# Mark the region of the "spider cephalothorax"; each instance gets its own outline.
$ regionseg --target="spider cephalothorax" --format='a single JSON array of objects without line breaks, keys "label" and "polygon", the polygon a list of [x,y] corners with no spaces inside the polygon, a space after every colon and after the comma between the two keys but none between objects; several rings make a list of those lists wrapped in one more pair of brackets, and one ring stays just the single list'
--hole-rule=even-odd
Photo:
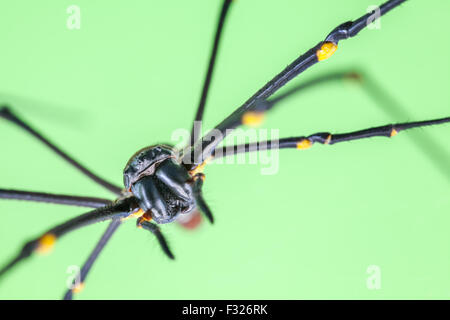
[{"label": "spider cephalothorax", "polygon": [[132,193],[138,199],[140,208],[145,212],[150,213],[152,218],[155,222],[160,224],[167,223],[174,221],[179,214],[183,214],[191,212],[195,207],[195,202],[193,194],[193,179],[189,173],[179,162],[176,150],[170,146],[166,145],[155,145],[143,149],[136,153],[128,162],[124,170],[124,184],[126,189]]}]

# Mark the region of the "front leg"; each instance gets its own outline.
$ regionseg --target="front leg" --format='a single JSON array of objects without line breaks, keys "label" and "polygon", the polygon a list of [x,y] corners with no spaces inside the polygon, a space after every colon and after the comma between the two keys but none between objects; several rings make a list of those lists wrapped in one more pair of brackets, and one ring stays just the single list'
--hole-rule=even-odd
[{"label": "front leg", "polygon": [[150,218],[147,214],[145,214],[137,220],[137,226],[138,228],[142,228],[149,231],[156,236],[157,239],[162,249],[167,256],[171,259],[175,259],[174,256],[171,251],[165,238],[162,234],[159,227],[155,224],[149,222]]}]

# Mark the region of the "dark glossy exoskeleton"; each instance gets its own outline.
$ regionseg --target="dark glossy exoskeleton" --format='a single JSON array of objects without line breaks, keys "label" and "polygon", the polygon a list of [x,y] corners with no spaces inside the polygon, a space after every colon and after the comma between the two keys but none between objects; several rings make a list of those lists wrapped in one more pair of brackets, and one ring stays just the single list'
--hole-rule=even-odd
[{"label": "dark glossy exoskeleton", "polygon": [[145,212],[151,214],[152,220],[159,224],[169,223],[173,221],[181,214],[186,214],[192,212],[195,208],[195,201],[193,189],[194,180],[184,166],[182,166],[176,150],[172,147],[168,145],[155,145],[143,149],[137,152],[128,162],[124,170],[124,183],[126,190],[130,191],[138,200],[140,208]]},{"label": "dark glossy exoskeleton", "polygon": [[[37,237],[25,243],[20,252],[0,269],[0,277],[10,270],[20,262],[28,258],[35,252],[46,252],[50,250],[57,239],[77,229],[102,221],[111,220],[109,225],[87,259],[80,272],[78,281],[74,281],[67,290],[64,299],[71,299],[73,294],[80,291],[89,271],[106,244],[122,222],[131,218],[137,218],[137,226],[154,234],[163,250],[170,259],[174,258],[157,224],[164,224],[189,218],[189,214],[202,213],[213,223],[213,217],[202,196],[203,174],[203,167],[212,160],[241,153],[255,152],[270,149],[307,149],[318,143],[328,145],[374,137],[394,137],[401,131],[422,127],[450,123],[450,117],[421,121],[390,124],[344,133],[319,132],[306,136],[302,135],[293,137],[226,146],[219,146],[228,134],[241,125],[256,125],[263,119],[263,115],[289,96],[304,89],[335,80],[350,79],[358,80],[362,77],[353,71],[330,74],[310,79],[277,96],[271,97],[289,82],[314,65],[332,56],[337,51],[339,41],[354,37],[369,24],[407,0],[388,0],[378,8],[361,16],[355,20],[346,22],[333,29],[327,37],[302,54],[205,135],[200,138],[200,127],[194,124],[202,121],[216,57],[226,16],[233,0],[222,0],[222,7],[202,92],[194,120],[188,145],[184,146],[182,155],[170,145],[160,144],[141,149],[130,159],[124,170],[124,189],[102,178],[88,169],[54,144],[17,115],[7,105],[0,105],[0,117],[16,125],[50,148],[58,155],[95,182],[111,192],[117,197],[113,200],[100,198],[65,195],[22,190],[0,189],[0,198],[53,203],[93,208],[93,210],[74,217],[49,229]],[[374,96],[385,92],[376,88]]]}]

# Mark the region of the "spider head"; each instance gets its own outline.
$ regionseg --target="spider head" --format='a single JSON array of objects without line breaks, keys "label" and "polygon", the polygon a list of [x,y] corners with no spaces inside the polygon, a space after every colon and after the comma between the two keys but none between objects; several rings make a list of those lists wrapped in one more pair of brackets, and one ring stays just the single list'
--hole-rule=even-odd
[{"label": "spider head", "polygon": [[192,189],[192,180],[186,168],[179,163],[179,158],[175,149],[167,145],[158,145],[145,148],[137,152],[128,162],[124,170],[124,184],[127,190],[129,191],[138,199],[140,207],[144,212],[149,212],[155,222],[160,224],[172,222],[181,214],[185,214],[191,212],[195,207],[195,202]]}]

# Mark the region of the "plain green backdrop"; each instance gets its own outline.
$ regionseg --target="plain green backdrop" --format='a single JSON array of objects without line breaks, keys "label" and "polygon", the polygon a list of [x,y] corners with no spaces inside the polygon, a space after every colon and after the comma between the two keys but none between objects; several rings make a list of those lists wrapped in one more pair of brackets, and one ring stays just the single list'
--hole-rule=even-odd
[{"label": "plain green backdrop", "polygon": [[[330,298],[337,299],[450,298],[450,173],[445,164],[450,159],[449,124],[402,133],[393,139],[377,138],[330,146],[318,146],[306,151],[282,150],[278,174],[261,176],[261,165],[212,165],[207,167],[204,192],[217,220],[213,226],[206,224],[191,233],[174,224],[162,226],[176,256],[175,263],[164,256],[152,235],[136,228],[133,220],[121,227],[89,274],[85,290],[77,297],[84,299],[285,299]],[[133,152],[149,144],[169,141],[172,131],[189,127],[198,101],[221,1],[217,0],[172,1],[28,0],[0,2],[0,103],[6,103],[63,148],[104,177],[121,184],[123,167]],[[279,128],[281,137],[314,133],[318,131],[344,132],[395,122],[431,119],[450,115],[450,50],[448,17],[450,2],[441,0],[423,1],[410,1],[381,19],[381,29],[362,31],[357,38],[345,40],[332,58],[311,68],[291,84],[338,70],[358,68],[375,79],[405,111],[399,117],[394,105],[380,107],[357,85],[344,81],[317,87],[286,101],[271,113],[263,128]],[[298,56],[324,38],[331,28],[366,13],[367,6],[382,3],[374,0],[272,1],[236,0],[231,8],[208,101],[205,126],[211,128]],[[111,198],[111,194],[91,182],[39,143],[6,121],[0,121],[0,187]],[[103,223],[74,232],[59,240],[51,256],[34,256],[0,280],[1,299],[60,299],[65,289],[68,265],[81,265],[107,225]],[[18,251],[23,243],[49,228],[87,210],[80,208],[2,200],[0,204],[0,262],[6,262]],[[81,30],[66,29],[67,7],[74,3],[81,8]],[[381,271],[381,289],[367,289],[368,266],[377,265]],[[434,142],[425,148],[415,145],[416,139]],[[439,171],[429,156],[442,165]]]}]

